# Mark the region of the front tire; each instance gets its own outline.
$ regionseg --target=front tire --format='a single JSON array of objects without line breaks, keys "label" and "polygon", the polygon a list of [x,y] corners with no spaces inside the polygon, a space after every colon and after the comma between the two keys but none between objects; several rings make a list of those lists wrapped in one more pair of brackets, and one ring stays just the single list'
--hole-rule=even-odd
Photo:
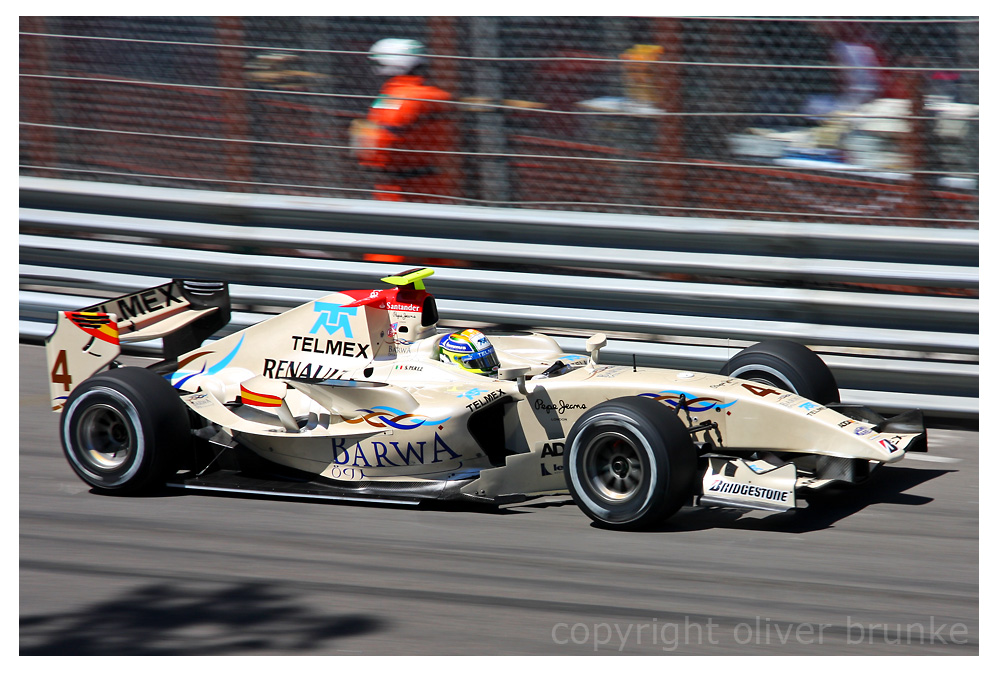
[{"label": "front tire", "polygon": [[721,370],[721,374],[772,386],[794,393],[821,404],[838,403],[840,399],[839,391],[835,378],[830,370],[820,357],[805,346],[795,342],[783,340],[771,340],[755,344],[742,350],[729,360]]},{"label": "front tire", "polygon": [[677,511],[691,497],[697,464],[697,451],[684,425],[673,411],[660,403],[644,397],[623,397],[599,404],[581,416],[573,426],[566,440],[566,475],[568,488],[575,502],[586,515],[599,524],[616,529],[640,529],[660,523]]},{"label": "front tire", "polygon": [[186,408],[174,389],[160,376],[148,370],[132,367],[125,367],[102,372],[87,379],[70,394],[63,409],[60,426],[63,449],[70,466],[83,481],[101,491],[111,493],[138,493],[164,481],[168,474],[176,468],[178,459],[186,455],[191,449],[190,427]]}]

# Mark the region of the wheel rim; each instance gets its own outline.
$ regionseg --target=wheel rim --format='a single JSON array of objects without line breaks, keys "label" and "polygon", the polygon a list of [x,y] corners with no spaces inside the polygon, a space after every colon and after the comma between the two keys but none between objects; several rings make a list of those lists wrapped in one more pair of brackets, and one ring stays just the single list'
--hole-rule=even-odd
[{"label": "wheel rim", "polygon": [[128,464],[135,452],[136,446],[135,438],[131,426],[125,416],[118,409],[106,404],[97,404],[86,410],[79,422],[77,435],[81,458],[94,469],[104,472],[113,472]]},{"label": "wheel rim", "polygon": [[582,462],[588,481],[598,496],[607,501],[616,502],[626,501],[634,497],[641,491],[646,471],[644,460],[635,443],[625,435],[615,431],[608,431],[598,435],[586,446]]}]

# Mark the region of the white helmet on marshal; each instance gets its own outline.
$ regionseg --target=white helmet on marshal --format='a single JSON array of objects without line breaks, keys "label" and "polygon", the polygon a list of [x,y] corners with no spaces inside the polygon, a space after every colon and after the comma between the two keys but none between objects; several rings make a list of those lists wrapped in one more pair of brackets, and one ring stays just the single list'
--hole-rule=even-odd
[{"label": "white helmet on marshal", "polygon": [[390,76],[406,74],[426,61],[424,45],[420,41],[409,39],[387,38],[378,41],[372,45],[369,51],[369,58],[377,64],[377,72],[381,75]]}]

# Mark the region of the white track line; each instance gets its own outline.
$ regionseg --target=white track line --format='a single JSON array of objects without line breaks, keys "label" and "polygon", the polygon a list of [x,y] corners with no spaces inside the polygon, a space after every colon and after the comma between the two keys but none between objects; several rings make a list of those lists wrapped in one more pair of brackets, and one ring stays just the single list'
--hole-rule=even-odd
[{"label": "white track line", "polygon": [[957,463],[962,461],[961,459],[941,456],[925,455],[917,453],[907,453],[905,459],[928,462],[939,463]]}]

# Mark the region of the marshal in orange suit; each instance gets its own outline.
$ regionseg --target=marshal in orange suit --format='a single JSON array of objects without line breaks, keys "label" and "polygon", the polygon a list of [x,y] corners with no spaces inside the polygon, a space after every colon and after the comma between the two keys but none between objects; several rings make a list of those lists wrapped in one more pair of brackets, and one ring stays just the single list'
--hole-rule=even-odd
[{"label": "marshal in orange suit", "polygon": [[446,157],[436,153],[452,150],[451,129],[447,118],[450,93],[425,82],[427,62],[423,45],[415,40],[391,38],[378,41],[371,48],[369,54],[379,74],[388,77],[366,118],[352,127],[352,140],[359,163],[373,174],[376,200],[453,203],[440,197],[453,194],[453,186],[445,172]]}]

